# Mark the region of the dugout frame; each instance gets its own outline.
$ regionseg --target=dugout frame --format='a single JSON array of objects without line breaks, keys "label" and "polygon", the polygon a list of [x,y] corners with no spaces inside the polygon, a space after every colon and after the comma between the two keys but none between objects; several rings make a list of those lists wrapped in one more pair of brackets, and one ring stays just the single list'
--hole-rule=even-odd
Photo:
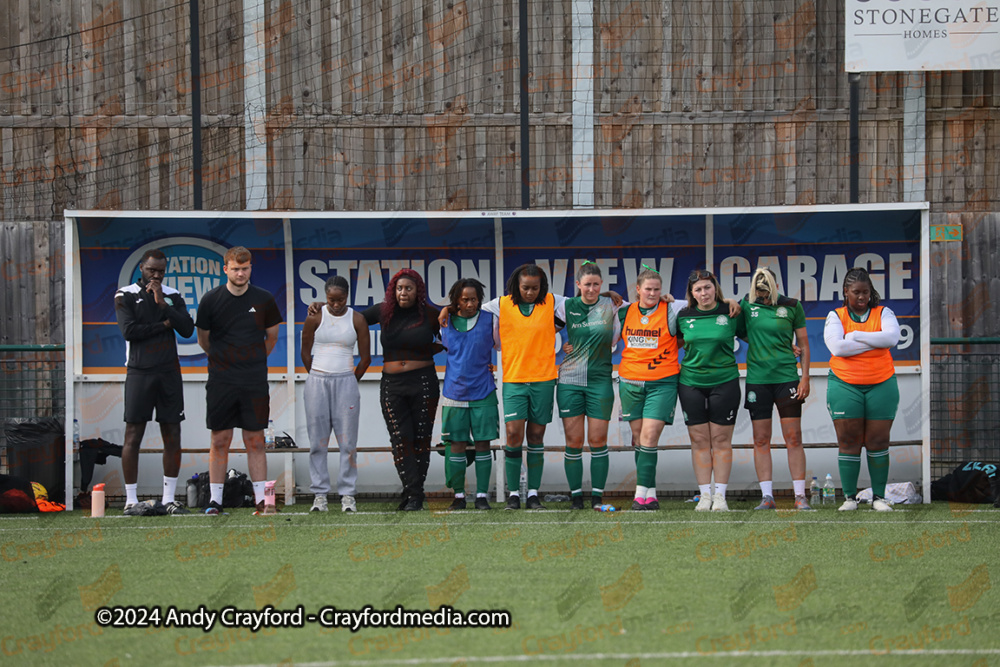
[{"label": "dugout frame", "polygon": [[[292,227],[296,220],[322,220],[331,224],[413,218],[431,220],[492,219],[494,232],[494,281],[502,289],[508,267],[504,266],[504,224],[526,224],[533,221],[550,226],[561,220],[575,218],[600,218],[694,217],[704,219],[705,265],[716,271],[715,219],[722,216],[874,213],[882,211],[918,211],[920,218],[919,254],[920,258],[919,292],[920,344],[918,365],[897,368],[897,374],[916,374],[920,376],[921,425],[920,430],[921,473],[924,502],[930,502],[930,423],[929,416],[930,376],[930,343],[929,202],[912,203],[762,207],[667,209],[550,210],[540,211],[507,210],[503,211],[295,212],[267,211],[130,211],[68,210],[65,214],[65,286],[66,362],[65,366],[66,424],[72,423],[77,414],[76,389],[80,384],[124,380],[124,367],[119,375],[105,373],[97,376],[84,372],[82,347],[83,331],[81,283],[80,235],[77,228],[80,221],[97,218],[120,219],[139,218],[163,222],[204,223],[210,220],[281,221],[284,258],[284,278],[288,286],[295,284],[294,247],[292,241]],[[297,372],[295,359],[297,327],[288,325],[285,329],[285,370],[279,373],[269,372],[269,381],[282,383],[289,401],[294,403],[296,383],[304,380],[304,376]],[[72,431],[67,428],[66,448],[67,508],[72,510],[74,477]],[[293,321],[296,306],[294,289],[285,289],[285,309]],[[293,454],[280,454],[287,475],[293,469]],[[185,381],[204,382],[208,374],[185,374]],[[503,466],[497,466],[497,492],[502,486]],[[810,377],[825,375],[825,368],[813,367]],[[295,428],[294,409],[291,414],[291,426]]]}]

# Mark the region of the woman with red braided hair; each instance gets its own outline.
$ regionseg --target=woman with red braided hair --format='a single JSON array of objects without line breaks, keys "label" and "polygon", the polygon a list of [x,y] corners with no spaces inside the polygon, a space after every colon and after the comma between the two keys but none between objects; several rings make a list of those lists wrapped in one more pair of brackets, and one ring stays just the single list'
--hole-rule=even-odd
[{"label": "woman with red braided hair", "polygon": [[440,390],[432,356],[443,349],[439,341],[438,310],[428,303],[425,283],[418,273],[410,269],[402,269],[393,276],[387,288],[384,301],[368,308],[362,313],[369,325],[379,323],[382,329],[383,365],[380,393],[383,414],[390,437],[394,463],[403,486],[400,511],[417,511],[423,509],[424,484],[428,470],[434,418],[438,406]]}]

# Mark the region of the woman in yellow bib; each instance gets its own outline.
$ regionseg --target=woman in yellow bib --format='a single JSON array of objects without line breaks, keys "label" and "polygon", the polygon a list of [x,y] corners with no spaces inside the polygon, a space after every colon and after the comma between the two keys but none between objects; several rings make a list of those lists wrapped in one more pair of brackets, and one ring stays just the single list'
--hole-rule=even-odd
[{"label": "woman in yellow bib", "polygon": [[861,447],[866,447],[868,467],[873,489],[872,508],[878,511],[892,511],[884,499],[885,487],[888,479],[890,430],[898,407],[899,393],[890,349],[898,343],[900,331],[895,315],[888,307],[880,305],[880,298],[866,269],[854,268],[847,273],[843,282],[844,305],[828,314],[825,325],[824,340],[831,353],[830,368],[827,387],[827,406],[836,430],[839,449],[838,464],[845,500],[840,511],[857,510],[857,485],[861,464]]}]

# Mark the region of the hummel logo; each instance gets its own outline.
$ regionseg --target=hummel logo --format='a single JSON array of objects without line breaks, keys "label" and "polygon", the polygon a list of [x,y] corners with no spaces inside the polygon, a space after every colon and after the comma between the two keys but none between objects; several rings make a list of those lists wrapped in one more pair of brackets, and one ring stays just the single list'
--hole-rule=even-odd
[{"label": "hummel logo", "polygon": [[568,311],[570,315],[577,316],[583,316],[583,313],[579,313],[571,311]]},{"label": "hummel logo", "polygon": [[517,413],[510,413],[503,416],[506,418],[511,417],[515,417]]},{"label": "hummel logo", "polygon": [[135,302],[137,304],[142,302],[143,300],[143,298],[137,298]]},{"label": "hummel logo", "polygon": [[251,307],[248,312],[252,313],[256,313],[256,311],[254,307]]}]

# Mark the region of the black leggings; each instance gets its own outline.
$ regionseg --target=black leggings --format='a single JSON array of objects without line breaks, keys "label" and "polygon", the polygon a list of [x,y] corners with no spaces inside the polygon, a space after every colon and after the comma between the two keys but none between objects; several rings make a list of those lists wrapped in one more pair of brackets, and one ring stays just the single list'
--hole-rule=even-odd
[{"label": "black leggings", "polygon": [[383,374],[381,379],[380,394],[383,415],[389,433],[395,467],[403,486],[402,498],[404,502],[412,497],[424,500],[424,485],[429,465],[434,420],[439,400],[440,392],[435,367],[430,366],[416,370],[394,374]]}]

